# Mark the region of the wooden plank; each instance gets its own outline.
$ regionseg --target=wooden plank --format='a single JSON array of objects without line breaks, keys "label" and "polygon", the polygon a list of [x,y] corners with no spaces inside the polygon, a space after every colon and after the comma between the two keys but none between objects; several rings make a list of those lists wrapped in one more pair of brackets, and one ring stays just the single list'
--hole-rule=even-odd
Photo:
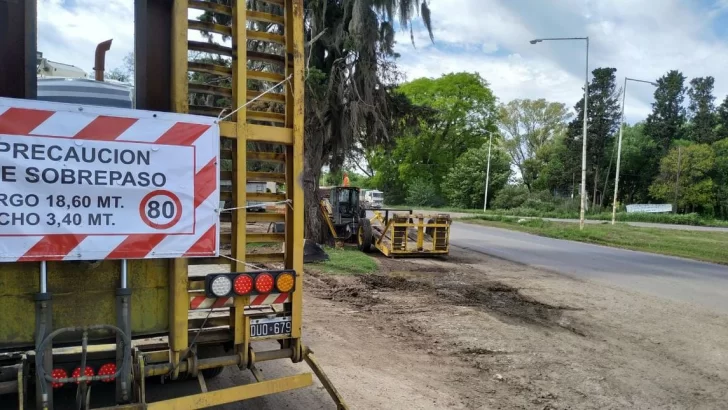
[{"label": "wooden plank", "polygon": [[285,222],[285,214],[280,213],[268,212],[259,213],[255,212],[257,213],[252,213],[248,214],[247,220],[250,222],[261,223]]},{"label": "wooden plank", "polygon": [[189,50],[222,55],[232,57],[233,53],[232,48],[212,43],[203,42],[197,41],[188,41],[188,46]]},{"label": "wooden plank", "polygon": [[269,82],[278,83],[284,80],[285,76],[281,74],[277,73],[269,72],[254,70],[250,70],[246,73],[249,80],[254,80],[265,81]]},{"label": "wooden plank", "polygon": [[[225,97],[231,98],[233,93],[231,88],[226,87],[209,85],[203,84],[189,83],[189,92],[192,93],[206,94]],[[222,110],[219,108],[218,112]]]},{"label": "wooden plank", "polygon": [[199,30],[202,32],[208,32],[215,33],[227,36],[232,36],[232,28],[228,26],[212,23],[204,22],[197,20],[188,20],[188,25],[189,29]]},{"label": "wooden plank", "polygon": [[248,192],[247,195],[247,201],[268,202],[281,202],[286,200],[286,195],[278,193]]},{"label": "wooden plank", "polygon": [[282,184],[286,182],[286,176],[284,173],[266,172],[252,172],[248,171],[247,174],[247,181],[256,181],[273,182],[277,182]]},{"label": "wooden plank", "polygon": [[265,126],[263,125],[247,124],[247,140],[250,141],[266,142],[290,145],[293,143],[293,130],[289,128]]},{"label": "wooden plank", "polygon": [[246,254],[246,261],[252,263],[284,263],[284,255],[283,251],[278,253],[266,253]]},{"label": "wooden plank", "polygon": [[232,15],[232,8],[228,6],[208,1],[194,0],[189,0],[189,7],[192,8],[207,11],[229,15]]},{"label": "wooden plank", "polygon": [[271,122],[283,124],[285,123],[285,115],[281,113],[265,112],[261,111],[247,110],[247,118],[250,120]]},{"label": "wooden plank", "polygon": [[279,243],[285,241],[285,233],[254,233],[248,232],[246,236],[246,243]]},{"label": "wooden plank", "polygon": [[220,133],[223,137],[232,138],[237,138],[237,132],[236,123],[231,121],[222,121],[219,123],[220,129]]},{"label": "wooden plank", "polygon": [[274,14],[257,11],[247,10],[247,19],[252,20],[271,23],[283,25],[285,21],[283,16]]},{"label": "wooden plank", "polygon": [[270,92],[263,94],[263,91],[251,90],[247,90],[247,96],[248,100],[256,99],[256,101],[263,101],[283,103],[285,102],[285,95],[283,94]]},{"label": "wooden plank", "polygon": [[256,40],[260,41],[271,42],[279,44],[285,44],[285,37],[281,35],[262,31],[252,30],[248,30],[246,34],[249,41],[250,40]]},{"label": "wooden plank", "polygon": [[188,62],[188,69],[189,71],[205,73],[209,74],[218,75],[228,76],[232,75],[232,68],[230,67],[207,63],[193,62]]},{"label": "wooden plank", "polygon": [[247,58],[251,60],[261,61],[266,62],[283,65],[285,62],[285,58],[284,56],[267,53],[265,53],[254,51],[247,51]]},{"label": "wooden plank", "polygon": [[285,153],[263,152],[252,151],[248,151],[247,156],[249,160],[261,161],[270,162],[277,162],[281,163],[286,161],[286,157]]}]

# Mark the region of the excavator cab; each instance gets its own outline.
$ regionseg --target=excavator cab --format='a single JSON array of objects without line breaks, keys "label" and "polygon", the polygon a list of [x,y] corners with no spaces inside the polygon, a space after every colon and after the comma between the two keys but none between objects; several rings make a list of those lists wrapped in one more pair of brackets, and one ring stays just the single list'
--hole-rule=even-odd
[{"label": "excavator cab", "polygon": [[356,187],[336,186],[329,189],[328,200],[322,200],[322,212],[326,218],[335,241],[341,244],[345,242],[351,242],[355,237],[359,248],[360,249],[367,252],[371,249],[372,241],[372,234],[370,221],[366,217],[366,209],[361,205],[360,198],[360,188]]}]

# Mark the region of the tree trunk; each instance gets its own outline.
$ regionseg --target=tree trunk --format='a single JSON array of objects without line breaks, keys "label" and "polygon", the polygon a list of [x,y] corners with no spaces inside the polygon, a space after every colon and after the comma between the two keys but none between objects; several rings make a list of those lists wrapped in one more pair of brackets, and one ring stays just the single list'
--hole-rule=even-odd
[{"label": "tree trunk", "polygon": [[592,198],[593,204],[593,209],[596,209],[597,201],[597,194],[598,180],[599,170],[598,166],[595,170],[594,179],[593,200]]},{"label": "tree trunk", "polygon": [[322,165],[323,139],[319,133],[313,132],[306,132],[304,142],[304,162],[303,183],[305,210],[304,211],[304,234],[305,238],[310,239],[318,243],[324,243],[326,236],[326,225],[323,220],[320,210],[319,205],[318,191]]}]

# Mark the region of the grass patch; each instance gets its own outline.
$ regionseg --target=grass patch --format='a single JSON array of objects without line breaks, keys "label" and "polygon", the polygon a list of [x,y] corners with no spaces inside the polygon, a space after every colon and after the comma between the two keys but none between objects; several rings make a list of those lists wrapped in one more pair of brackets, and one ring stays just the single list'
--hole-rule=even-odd
[{"label": "grass patch", "polygon": [[[685,214],[630,213],[622,212],[616,213],[616,220],[620,222],[638,222],[683,225],[718,227],[728,227],[728,221],[704,217],[695,213]],[[478,216],[484,215],[491,216],[513,216],[535,218],[579,219],[579,212],[555,211],[546,211],[529,208],[521,208],[489,210],[485,212],[481,209],[437,208],[396,206],[397,209],[419,209],[425,211],[466,213]],[[599,213],[586,213],[586,219],[594,220],[611,221],[612,217],[611,212],[601,212]]]},{"label": "grass patch", "polygon": [[728,265],[728,233],[718,232],[690,231],[635,227],[623,224],[616,224],[586,225],[583,231],[579,229],[578,224],[568,223],[551,222],[540,219],[531,219],[520,222],[518,218],[496,215],[482,215],[463,219],[464,222],[473,223],[521,231],[547,237],[584,242],[621,248],[682,257],[698,260]]},{"label": "grass patch", "polygon": [[329,256],[330,260],[312,264],[315,268],[323,273],[338,275],[359,275],[368,274],[378,271],[378,266],[375,260],[371,257],[355,248],[351,248],[337,249],[329,247],[325,247],[325,251]]}]

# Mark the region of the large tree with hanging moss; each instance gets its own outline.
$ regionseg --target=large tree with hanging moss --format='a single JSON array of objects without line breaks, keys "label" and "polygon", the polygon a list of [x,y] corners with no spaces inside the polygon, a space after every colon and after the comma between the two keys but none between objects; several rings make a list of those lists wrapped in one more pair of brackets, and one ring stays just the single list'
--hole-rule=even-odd
[{"label": "large tree with hanging moss", "polygon": [[413,43],[412,19],[419,16],[433,39],[428,2],[421,0],[310,0],[306,4],[306,37],[309,44],[307,59],[304,191],[306,196],[306,237],[320,240],[323,231],[319,214],[316,193],[322,166],[327,164],[333,169],[339,168],[355,145],[371,146],[388,142],[398,127],[408,124],[418,114],[407,98],[393,91],[400,79],[395,63],[394,41],[396,23],[402,31],[408,29]]},{"label": "large tree with hanging moss", "polygon": [[[394,51],[396,28],[409,31],[411,40],[414,46],[413,19],[419,17],[433,40],[429,6],[426,0],[304,0],[305,18],[304,24],[306,44],[305,135],[305,164],[302,182],[305,194],[305,236],[320,241],[325,235],[319,211],[317,191],[322,167],[327,164],[334,170],[339,169],[353,149],[387,143],[399,128],[415,124],[427,108],[413,106],[406,97],[394,91],[401,78],[395,63],[397,55]],[[280,53],[275,44],[249,40],[247,49],[267,53]],[[200,15],[199,20],[229,26],[231,17],[210,12]],[[276,13],[276,6],[264,1],[248,0],[246,5],[250,9]],[[269,24],[256,29],[281,34],[282,27]],[[210,0],[217,3],[231,5],[232,0]],[[210,85],[210,79],[206,77],[196,79]],[[225,106],[226,101],[222,101],[211,106]],[[213,36],[208,34],[208,40],[214,42]],[[267,66],[266,71],[275,69]]]}]

